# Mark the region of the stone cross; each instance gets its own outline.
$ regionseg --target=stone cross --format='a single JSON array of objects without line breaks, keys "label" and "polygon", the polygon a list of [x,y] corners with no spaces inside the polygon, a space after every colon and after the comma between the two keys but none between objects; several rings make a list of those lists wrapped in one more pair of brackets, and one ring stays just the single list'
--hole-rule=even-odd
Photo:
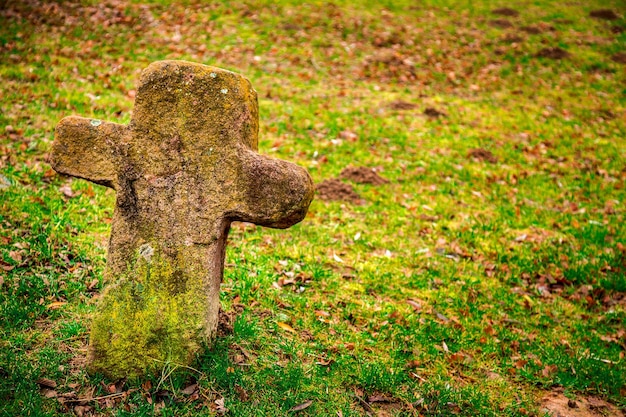
[{"label": "stone cross", "polygon": [[313,182],[306,170],[291,163],[256,154],[258,135],[258,111],[257,96],[249,81],[240,75],[218,68],[182,61],[160,61],[152,64],[142,72],[130,125],[124,125],[72,116],[64,118],[56,127],[50,165],[58,172],[112,188],[117,192],[105,276],[108,285],[100,301],[92,324],[87,369],[115,378],[141,375],[166,364],[190,364],[200,349],[214,338],[218,325],[220,284],[222,280],[226,240],[232,220],[276,228],[287,228],[303,219],[314,194]]}]

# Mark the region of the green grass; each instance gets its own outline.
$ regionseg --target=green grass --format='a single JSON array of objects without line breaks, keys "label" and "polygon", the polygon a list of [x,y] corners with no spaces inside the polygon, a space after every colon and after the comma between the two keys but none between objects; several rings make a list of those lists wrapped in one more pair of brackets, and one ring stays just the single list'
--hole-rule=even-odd
[{"label": "green grass", "polygon": [[[611,22],[588,17],[591,10],[609,8],[623,14],[623,2],[593,0],[578,4],[541,0],[510,3],[451,0],[443,2],[264,2],[169,5],[162,2],[7,3],[0,15],[0,416],[117,415],[195,416],[220,414],[224,405],[235,416],[322,415],[385,415],[545,416],[540,399],[546,391],[561,387],[570,398],[597,396],[625,410],[626,228],[624,224],[626,193],[626,67],[611,58],[626,47],[624,15]],[[129,123],[138,71],[159,59],[186,59],[243,73],[258,91],[261,117],[260,152],[306,166],[316,182],[337,177],[347,165],[374,168],[390,182],[378,186],[351,183],[366,204],[315,200],[305,221],[286,231],[234,224],[230,235],[221,300],[231,325],[190,369],[167,362],[160,374],[117,385],[84,371],[90,319],[100,292],[115,195],[102,187],[56,175],[46,162],[57,121],[71,114]],[[545,47],[567,50],[569,57],[559,60],[538,56]],[[519,11],[519,16],[498,16],[490,12],[503,5]],[[479,148],[493,154],[493,162],[469,156]],[[42,390],[42,377],[55,381],[54,392]],[[281,278],[296,277],[296,285],[275,286]],[[446,114],[438,119],[425,116],[427,107]],[[398,111],[391,102],[412,103],[415,107]],[[509,29],[493,26],[494,19],[510,20]],[[288,410],[307,401],[312,404],[300,412]]]}]

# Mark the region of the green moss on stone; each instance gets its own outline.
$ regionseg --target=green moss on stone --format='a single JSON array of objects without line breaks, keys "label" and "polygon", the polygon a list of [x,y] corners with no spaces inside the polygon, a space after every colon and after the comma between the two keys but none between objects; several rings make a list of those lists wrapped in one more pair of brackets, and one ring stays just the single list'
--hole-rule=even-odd
[{"label": "green moss on stone", "polygon": [[185,276],[180,265],[183,259],[168,260],[159,253],[154,253],[148,260],[139,255],[129,269],[129,275],[111,287],[105,295],[99,307],[92,326],[90,353],[90,371],[103,373],[111,378],[142,375],[147,370],[162,367],[164,362],[188,364],[193,360],[193,356],[201,347],[198,343],[202,340],[204,305],[201,276]]}]

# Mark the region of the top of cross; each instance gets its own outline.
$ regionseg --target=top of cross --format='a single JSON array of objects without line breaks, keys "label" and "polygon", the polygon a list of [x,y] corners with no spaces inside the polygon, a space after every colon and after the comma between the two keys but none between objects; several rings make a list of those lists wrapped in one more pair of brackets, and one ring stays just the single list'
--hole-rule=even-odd
[{"label": "top of cross", "polygon": [[256,153],[258,138],[258,111],[257,96],[249,81],[238,74],[217,68],[183,61],[160,61],[150,65],[141,75],[132,118],[128,126],[71,116],[62,120],[57,127],[51,162],[57,171],[111,187],[118,191],[118,209],[127,214],[143,216],[143,222],[153,224],[152,231],[159,237],[174,237],[171,231],[158,229],[185,226],[178,237],[194,244],[215,239],[223,221],[241,220],[266,226],[282,228],[300,221],[305,214],[313,194],[312,182],[306,171],[288,162],[267,158]]}]

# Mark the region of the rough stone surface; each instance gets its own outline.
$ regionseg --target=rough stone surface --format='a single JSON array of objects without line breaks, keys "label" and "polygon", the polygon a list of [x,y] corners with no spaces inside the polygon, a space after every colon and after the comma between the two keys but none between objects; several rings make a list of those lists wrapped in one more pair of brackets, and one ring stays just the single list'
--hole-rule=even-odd
[{"label": "rough stone surface", "polygon": [[204,344],[211,342],[217,330],[219,311],[219,289],[222,278],[226,239],[232,221],[243,221],[276,228],[286,228],[302,220],[314,195],[314,185],[308,173],[296,165],[257,154],[258,116],[257,96],[249,81],[240,75],[217,68],[181,61],[160,61],[152,64],[142,72],[131,122],[128,126],[73,116],[62,119],[56,129],[50,163],[56,171],[113,188],[117,193],[105,278],[108,284],[97,310],[91,331],[88,366],[90,370],[115,378],[140,375],[165,363],[189,364]]}]

